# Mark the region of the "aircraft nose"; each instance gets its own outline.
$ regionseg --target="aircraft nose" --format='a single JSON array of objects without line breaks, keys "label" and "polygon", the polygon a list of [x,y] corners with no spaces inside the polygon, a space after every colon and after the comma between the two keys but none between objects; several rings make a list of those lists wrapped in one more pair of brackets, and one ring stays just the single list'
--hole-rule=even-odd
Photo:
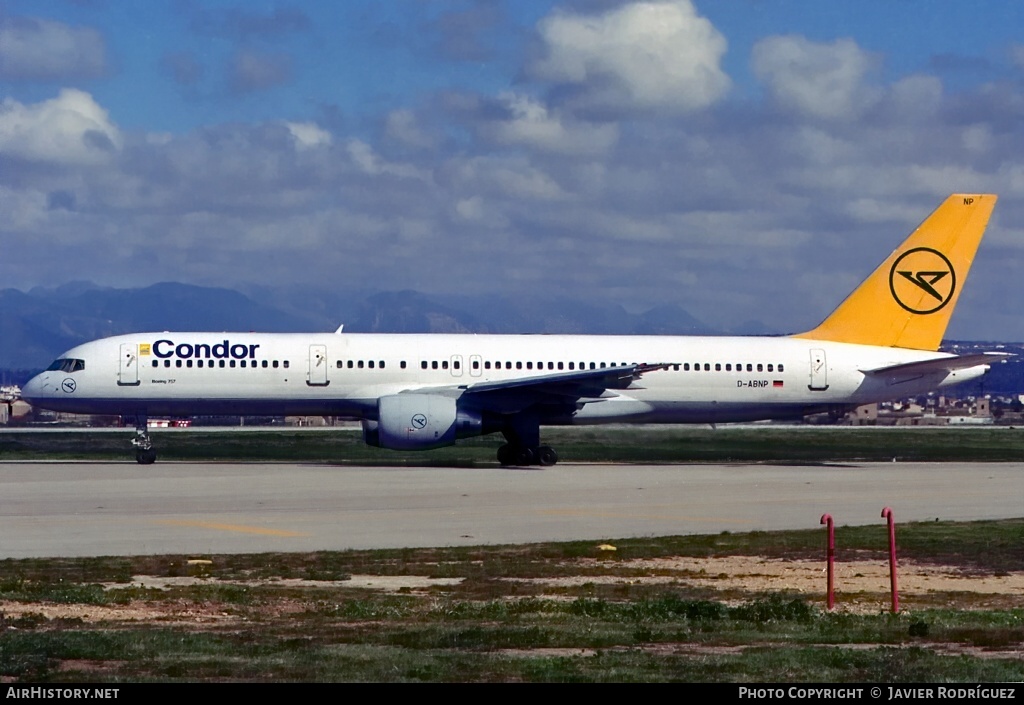
[{"label": "aircraft nose", "polygon": [[48,384],[48,375],[42,373],[32,378],[22,387],[21,394],[22,398],[30,402],[34,399],[44,398],[51,389],[52,385]]}]

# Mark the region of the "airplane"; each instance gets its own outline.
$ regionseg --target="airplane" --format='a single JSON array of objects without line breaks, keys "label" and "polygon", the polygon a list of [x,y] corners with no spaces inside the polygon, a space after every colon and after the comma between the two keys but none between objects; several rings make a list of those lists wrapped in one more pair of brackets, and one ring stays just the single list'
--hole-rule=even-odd
[{"label": "airplane", "polygon": [[135,420],[136,461],[152,464],[157,456],[146,426],[149,415],[319,415],[359,419],[367,445],[395,450],[425,450],[451,445],[459,439],[500,432],[507,442],[496,451],[501,466],[555,465],[559,454],[540,440],[542,426],[619,423],[702,424],[800,418],[825,411],[837,416],[859,405],[913,396],[975,379],[1007,355],[1002,353],[947,354],[937,351],[998,196],[989,194],[954,194],[947,198],[840,306],[812,331],[772,337],[413,334],[283,333],[152,332],[110,337],[73,347],[25,385],[22,396],[36,407],[73,413],[114,414]]}]

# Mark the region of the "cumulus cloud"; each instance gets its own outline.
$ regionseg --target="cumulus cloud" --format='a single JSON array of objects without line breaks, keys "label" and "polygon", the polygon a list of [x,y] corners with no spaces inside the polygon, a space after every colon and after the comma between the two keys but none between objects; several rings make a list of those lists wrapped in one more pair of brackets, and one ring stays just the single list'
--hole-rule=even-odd
[{"label": "cumulus cloud", "polygon": [[292,78],[292,60],[289,55],[280,53],[267,54],[250,51],[239,51],[232,58],[229,68],[228,83],[234,93],[246,93],[264,90],[286,83]]},{"label": "cumulus cloud", "polygon": [[347,145],[347,151],[352,162],[364,173],[372,176],[387,175],[424,181],[430,180],[429,172],[410,164],[389,162],[376,153],[372,146],[358,139],[351,139]]},{"label": "cumulus cloud", "polygon": [[99,77],[107,72],[107,66],[105,43],[99,32],[89,27],[72,27],[59,22],[29,17],[0,17],[0,80],[64,80]]},{"label": "cumulus cloud", "polygon": [[864,84],[864,79],[877,63],[876,59],[850,39],[841,39],[828,43],[818,43],[801,36],[775,36],[759,41],[753,48],[753,67],[756,75],[765,85],[773,99],[783,108],[816,118],[835,119],[850,119],[860,116],[876,99],[876,92]]},{"label": "cumulus cloud", "polygon": [[568,196],[553,177],[521,158],[504,158],[479,156],[458,161],[453,170],[451,182],[457,191],[467,194],[485,194],[494,199],[510,199],[514,201],[560,201]]},{"label": "cumulus cloud", "polygon": [[331,134],[314,123],[306,123],[286,122],[285,124],[295,141],[297,148],[302,149],[308,149],[317,147],[328,146],[332,143],[332,138]]},{"label": "cumulus cloud", "polygon": [[715,103],[728,91],[731,81],[719,65],[727,47],[726,39],[707,19],[698,15],[690,0],[665,0],[631,3],[597,14],[579,14],[558,10],[542,20],[538,27],[545,55],[531,65],[530,72],[533,77],[570,89],[573,105],[584,108],[620,110],[661,110],[685,112],[703,109]]},{"label": "cumulus cloud", "polygon": [[391,112],[386,116],[384,129],[386,137],[408,147],[419,149],[426,149],[435,146],[436,139],[421,128],[413,111],[406,109],[399,109]]},{"label": "cumulus cloud", "polygon": [[498,97],[504,112],[502,118],[482,123],[482,131],[497,143],[509,145],[519,144],[546,152],[571,155],[593,155],[605,153],[614,145],[618,137],[618,127],[614,124],[602,124],[577,121],[550,110],[542,104],[526,96],[505,92]]},{"label": "cumulus cloud", "polygon": [[99,106],[89,93],[73,89],[65,89],[55,98],[32,105],[25,105],[9,98],[0,103],[0,154],[15,156],[27,160],[62,164],[94,164],[108,161],[121,146],[122,140],[119,130],[110,120],[106,110]]}]

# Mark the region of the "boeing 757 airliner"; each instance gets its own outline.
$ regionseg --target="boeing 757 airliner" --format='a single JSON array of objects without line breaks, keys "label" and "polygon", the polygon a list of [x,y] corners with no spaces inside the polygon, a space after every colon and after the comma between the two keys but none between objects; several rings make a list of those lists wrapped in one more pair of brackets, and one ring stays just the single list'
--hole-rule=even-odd
[{"label": "boeing 757 airliner", "polygon": [[459,439],[501,431],[507,442],[496,453],[501,465],[553,465],[559,459],[554,449],[540,443],[540,427],[548,425],[619,423],[712,423],[792,418],[825,411],[837,414],[857,405],[910,396],[978,378],[1004,356],[994,352],[957,356],[937,351],[996,200],[996,195],[950,195],[817,329],[783,337],[699,337],[649,336],[378,334],[314,334],[163,332],[116,336],[70,349],[22,389],[33,406],[66,412],[121,415],[136,420],[136,461],[150,464],[157,458],[145,423],[149,415],[323,415],[360,419],[367,445],[402,450],[425,450],[453,444]]}]

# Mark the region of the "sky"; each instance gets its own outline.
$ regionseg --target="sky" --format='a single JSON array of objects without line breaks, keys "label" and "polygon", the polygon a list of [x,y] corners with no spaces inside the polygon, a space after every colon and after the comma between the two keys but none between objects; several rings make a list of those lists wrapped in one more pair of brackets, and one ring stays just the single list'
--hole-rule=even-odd
[{"label": "sky", "polygon": [[1024,341],[1024,2],[752,0],[374,1],[0,0],[0,288],[51,287],[79,279],[121,288],[169,281],[230,288],[248,284],[481,296],[564,297],[619,303],[634,312],[676,303],[707,324],[726,331],[754,320],[780,332],[812,329],[951,192],[994,192],[1001,197],[946,337]]}]

